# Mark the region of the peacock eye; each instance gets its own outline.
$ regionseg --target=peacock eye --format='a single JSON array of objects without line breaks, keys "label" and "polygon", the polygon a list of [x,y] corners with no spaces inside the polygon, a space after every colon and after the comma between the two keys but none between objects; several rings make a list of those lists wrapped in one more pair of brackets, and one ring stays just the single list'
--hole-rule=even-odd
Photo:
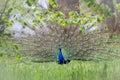
[{"label": "peacock eye", "polygon": [[73,32],[70,32],[71,35],[73,35]]},{"label": "peacock eye", "polygon": [[60,30],[62,34],[64,31],[64,30]]},{"label": "peacock eye", "polygon": [[68,42],[71,42],[71,39],[68,39]]},{"label": "peacock eye", "polygon": [[69,34],[65,34],[65,37],[69,36],[67,35]]},{"label": "peacock eye", "polygon": [[63,40],[66,38],[62,37],[62,41]]},{"label": "peacock eye", "polygon": [[61,37],[61,35],[59,34],[56,36]]}]

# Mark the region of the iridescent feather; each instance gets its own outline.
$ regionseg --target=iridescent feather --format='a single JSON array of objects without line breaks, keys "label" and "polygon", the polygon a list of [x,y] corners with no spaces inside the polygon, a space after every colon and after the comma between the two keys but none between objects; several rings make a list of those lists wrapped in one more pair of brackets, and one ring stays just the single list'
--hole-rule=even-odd
[{"label": "iridescent feather", "polygon": [[[119,51],[119,49],[120,47],[116,45],[120,44],[120,39],[111,39],[109,38],[109,34],[105,29],[101,29],[90,32],[89,33],[84,31],[83,33],[79,34],[79,30],[80,26],[76,25],[72,25],[65,27],[63,27],[53,23],[54,24],[50,24],[46,27],[43,27],[39,30],[35,30],[36,34],[37,35],[32,35],[27,37],[15,38],[12,39],[13,43],[21,47],[18,51],[20,53],[24,56],[28,57],[28,56],[32,58],[32,59],[36,59],[40,62],[49,62],[56,61],[58,55],[58,60],[62,61],[60,60],[62,59],[64,63],[65,59],[72,60],[87,60],[96,59],[94,58],[100,59],[107,55],[109,56],[113,55],[114,56],[119,56],[120,49]],[[62,53],[60,49],[59,52],[59,57],[58,54],[58,49],[60,48],[65,50],[64,54],[65,53],[68,56],[64,58],[62,55]],[[53,25],[55,26],[52,26]]]}]

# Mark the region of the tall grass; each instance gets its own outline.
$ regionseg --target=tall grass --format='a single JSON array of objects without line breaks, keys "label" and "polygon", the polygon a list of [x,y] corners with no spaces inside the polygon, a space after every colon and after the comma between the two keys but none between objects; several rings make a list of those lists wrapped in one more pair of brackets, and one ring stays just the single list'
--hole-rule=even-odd
[{"label": "tall grass", "polygon": [[13,59],[3,58],[5,59],[0,59],[0,80],[120,80],[120,59],[116,59],[109,61],[72,61],[68,64],[64,65],[59,65],[55,62],[43,63],[33,63],[27,60],[28,61],[17,61]]}]

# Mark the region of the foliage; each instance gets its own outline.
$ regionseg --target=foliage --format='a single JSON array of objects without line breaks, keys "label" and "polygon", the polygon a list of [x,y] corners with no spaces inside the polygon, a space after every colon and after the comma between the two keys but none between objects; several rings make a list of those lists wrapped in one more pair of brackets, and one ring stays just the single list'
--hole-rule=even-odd
[{"label": "foliage", "polygon": [[[10,33],[8,34],[3,33],[0,38],[0,57],[6,56],[10,56],[14,54],[14,52],[10,52],[16,50],[18,49],[17,46],[12,44],[10,40],[10,35],[11,37]],[[11,55],[11,53],[12,53],[12,54]]]},{"label": "foliage", "polygon": [[[32,4],[32,3],[31,1],[31,5],[27,2],[25,3],[29,6],[33,5],[32,6],[34,6],[34,8],[33,9],[29,8],[26,8],[22,6],[18,8],[15,9],[18,10],[19,10],[21,14],[21,19],[20,17],[15,19],[16,20],[17,20],[25,26],[23,27],[28,26],[30,28],[34,28],[35,26],[39,26],[43,24],[45,22],[49,22],[47,23],[53,22],[59,24],[59,25],[64,27],[67,26],[72,25],[70,24],[80,25],[81,28],[85,26],[86,24],[91,23],[90,27],[91,26],[95,26],[98,22],[100,22],[104,20],[104,16],[100,16],[96,15],[92,16],[92,14],[86,14],[88,13],[80,14],[78,12],[74,11],[70,11],[68,12],[69,16],[70,17],[66,18],[66,15],[60,11],[54,11],[54,9],[51,10],[51,9],[42,10],[40,6],[39,7],[35,6],[38,4],[34,4],[35,2]],[[55,1],[56,0],[50,0],[49,2],[52,7],[55,8],[57,7],[57,5]],[[33,19],[32,23],[28,23],[30,22],[28,21],[31,17]],[[26,0],[28,1],[30,0]]]},{"label": "foliage", "polygon": [[58,7],[56,1],[57,0],[49,0],[49,3],[52,7],[54,9]]},{"label": "foliage", "polygon": [[87,6],[91,8],[95,13],[100,13],[102,15],[109,16],[107,17],[111,16],[110,10],[108,6],[102,4],[98,4],[96,0],[81,0],[84,1],[87,5]]},{"label": "foliage", "polygon": [[120,12],[120,3],[118,4],[116,4],[115,7],[118,12]]},{"label": "foliage", "polygon": [[[10,19],[11,13],[13,9],[14,2],[10,0],[6,0],[6,2],[5,0],[3,4],[4,4],[2,7],[0,15],[0,57],[8,55],[8,56],[12,55],[10,54],[11,50],[15,49],[13,50],[17,50],[17,48],[14,44],[13,46],[12,43],[10,41],[11,35],[11,31],[8,30],[8,28],[12,26],[13,23]],[[10,5],[13,4],[12,6]]]},{"label": "foliage", "polygon": [[37,0],[26,0],[26,4],[27,2],[28,6],[33,6],[31,5],[36,4]]},{"label": "foliage", "polygon": [[[37,5],[37,1],[39,0],[33,0],[19,1],[17,2],[17,0],[16,0],[17,4],[18,5],[16,5],[8,10],[7,11],[6,9],[7,13],[11,13],[11,10],[13,14],[14,12],[19,11],[20,14],[21,12],[21,19],[19,16],[18,20],[16,17],[16,21],[17,20],[22,23],[23,23],[24,26],[28,26],[28,25],[32,27],[38,26],[42,24],[42,23],[46,21],[49,22],[56,22],[62,26],[67,26],[71,24],[78,24],[82,26],[83,26],[89,22],[94,23],[95,23],[94,25],[98,24],[96,23],[99,22],[103,21],[104,17],[103,19],[104,16],[96,16],[96,14],[94,18],[94,16],[91,16],[91,14],[83,14],[86,16],[82,17],[84,16],[76,12],[72,11],[69,12],[69,17],[67,20],[66,17],[62,12],[58,11],[56,11],[52,10],[52,11],[48,9],[46,10],[42,10],[40,6],[38,8]],[[87,4],[89,8],[90,7],[96,12],[101,12],[102,14],[109,15],[109,9],[107,7],[103,6],[100,5],[96,3],[96,0],[88,0],[90,1],[84,0]],[[57,8],[58,7],[55,0],[49,0],[49,4],[54,8]],[[31,18],[29,17],[33,18],[33,23],[31,24],[28,23],[28,18]],[[5,25],[10,26],[11,26],[11,23],[6,22],[8,23]],[[28,8],[24,6],[27,4],[29,6]],[[30,8],[33,6],[34,6],[34,9]],[[27,20],[25,20],[22,18],[27,18],[27,19]],[[5,22],[6,20],[9,21],[6,17]],[[20,4],[22,5],[19,5]],[[13,9],[13,12],[12,10]],[[93,20],[90,20],[91,19]]]}]

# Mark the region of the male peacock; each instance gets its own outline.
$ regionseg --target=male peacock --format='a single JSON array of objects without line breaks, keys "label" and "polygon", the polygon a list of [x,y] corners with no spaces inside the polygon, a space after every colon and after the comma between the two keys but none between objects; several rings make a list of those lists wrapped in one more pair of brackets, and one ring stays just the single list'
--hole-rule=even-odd
[{"label": "male peacock", "polygon": [[57,64],[65,64],[70,62],[70,60],[64,58],[64,56],[63,56],[61,48],[59,48],[58,58],[57,62],[59,63]]},{"label": "male peacock", "polygon": [[[85,60],[100,59],[104,59],[105,57],[109,57],[108,58],[112,56],[119,56],[120,49],[119,51],[120,46],[119,45],[120,39],[115,36],[113,36],[117,39],[110,39],[109,37],[109,33],[107,33],[107,29],[100,29],[90,32],[89,33],[85,31],[80,34],[78,33],[79,31],[80,26],[76,25],[72,25],[65,27],[60,26],[56,24],[54,24],[54,26],[47,25],[49,26],[40,28],[40,30],[37,29],[35,30],[36,34],[34,35],[29,35],[24,37],[14,38],[12,39],[13,43],[21,47],[17,52],[21,53],[21,55],[28,57],[34,58],[33,59],[33,61],[36,62],[49,62],[56,61],[60,64],[69,63],[71,59],[72,60]],[[61,54],[64,53],[65,57],[65,59],[63,55]],[[57,61],[57,56],[58,56],[58,60]],[[58,54],[58,50],[59,48],[59,52]]]}]

